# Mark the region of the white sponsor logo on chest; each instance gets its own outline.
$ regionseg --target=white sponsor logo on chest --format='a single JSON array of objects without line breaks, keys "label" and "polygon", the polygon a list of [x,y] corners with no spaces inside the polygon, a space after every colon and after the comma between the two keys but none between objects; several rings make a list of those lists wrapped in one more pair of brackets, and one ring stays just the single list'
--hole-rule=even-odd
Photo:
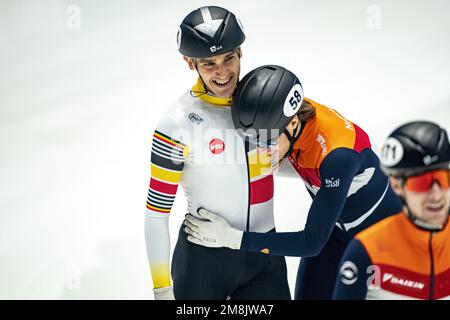
[{"label": "white sponsor logo on chest", "polygon": [[395,285],[399,285],[405,287],[422,290],[423,288],[424,290],[425,285],[424,283],[412,280],[404,279],[395,277],[393,274],[389,273],[385,273],[383,276],[383,283],[388,282]]},{"label": "white sponsor logo on chest", "polygon": [[327,150],[326,141],[320,133],[317,137],[316,141],[319,143],[322,149],[322,155],[326,155],[327,154]]}]

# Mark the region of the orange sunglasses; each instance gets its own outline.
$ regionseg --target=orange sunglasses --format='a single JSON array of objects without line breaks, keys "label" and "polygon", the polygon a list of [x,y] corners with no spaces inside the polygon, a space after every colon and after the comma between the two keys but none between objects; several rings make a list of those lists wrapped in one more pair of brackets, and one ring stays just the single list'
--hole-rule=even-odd
[{"label": "orange sunglasses", "polygon": [[435,181],[439,184],[441,189],[448,189],[450,186],[450,170],[445,170],[441,169],[439,170],[435,170],[423,173],[415,176],[407,177],[405,183],[405,188],[410,191],[419,192],[425,192],[429,191]]}]

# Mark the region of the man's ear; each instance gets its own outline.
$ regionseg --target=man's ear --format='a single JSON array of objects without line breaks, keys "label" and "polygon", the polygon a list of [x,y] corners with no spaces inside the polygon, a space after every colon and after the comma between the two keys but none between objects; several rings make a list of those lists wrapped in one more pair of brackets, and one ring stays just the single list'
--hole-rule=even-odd
[{"label": "man's ear", "polygon": [[[298,127],[300,120],[299,122],[299,118],[296,114],[292,119],[289,124],[289,126],[292,131],[296,128]],[[297,131],[299,131],[298,129]]]},{"label": "man's ear", "polygon": [[242,54],[243,56],[242,51],[241,47],[240,46],[237,50],[237,55],[238,53],[239,58],[242,58]]},{"label": "man's ear", "polygon": [[402,196],[403,194],[402,183],[401,179],[397,178],[391,176],[390,178],[389,176],[390,184],[393,190],[398,196]]},{"label": "man's ear", "polygon": [[191,70],[196,70],[194,62],[192,58],[185,56],[183,56],[183,59],[187,62],[190,69]]}]

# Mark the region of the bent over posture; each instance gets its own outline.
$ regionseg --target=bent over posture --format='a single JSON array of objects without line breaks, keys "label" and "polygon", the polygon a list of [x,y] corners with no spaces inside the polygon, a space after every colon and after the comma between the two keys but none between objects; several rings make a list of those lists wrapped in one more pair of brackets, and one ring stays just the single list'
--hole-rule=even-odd
[{"label": "bent over posture", "polygon": [[[243,131],[243,136],[258,141],[260,153],[270,155],[275,167],[281,163],[280,171],[289,170],[291,175],[301,178],[313,200],[308,215],[305,227],[303,231],[264,234],[241,229],[241,236],[235,246],[242,250],[263,253],[273,256],[295,256],[302,257],[298,271],[295,293],[295,299],[331,299],[340,259],[347,245],[355,234],[376,222],[400,210],[401,204],[389,186],[388,180],[379,167],[379,159],[367,134],[358,126],[345,118],[336,111],[304,97],[300,80],[290,71],[278,66],[263,66],[252,71],[241,80],[233,98],[232,112],[235,127]],[[229,239],[229,234],[235,234],[236,230],[227,226],[226,222],[212,213],[201,211],[202,216],[214,221],[203,221],[191,216],[187,216],[187,231],[191,234],[190,241],[206,246],[224,246],[222,240]],[[301,214],[293,208],[291,214]],[[214,211],[206,206],[207,211]]]}]

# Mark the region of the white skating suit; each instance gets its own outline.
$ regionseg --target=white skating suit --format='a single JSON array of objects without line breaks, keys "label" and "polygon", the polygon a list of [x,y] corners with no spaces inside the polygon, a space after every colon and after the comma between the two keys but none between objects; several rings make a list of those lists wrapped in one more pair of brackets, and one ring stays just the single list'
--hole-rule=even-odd
[{"label": "white skating suit", "polygon": [[151,176],[147,201],[147,208],[145,229],[147,252],[155,288],[170,286],[170,249],[168,219],[175,198],[178,185],[182,186],[188,205],[187,211],[194,215],[202,207],[223,216],[233,227],[243,230],[258,232],[266,232],[274,228],[273,208],[273,180],[270,159],[258,154],[254,146],[247,142],[235,131],[231,115],[231,100],[215,97],[207,94],[199,80],[196,85],[179,99],[160,121],[153,135],[151,158]]}]

